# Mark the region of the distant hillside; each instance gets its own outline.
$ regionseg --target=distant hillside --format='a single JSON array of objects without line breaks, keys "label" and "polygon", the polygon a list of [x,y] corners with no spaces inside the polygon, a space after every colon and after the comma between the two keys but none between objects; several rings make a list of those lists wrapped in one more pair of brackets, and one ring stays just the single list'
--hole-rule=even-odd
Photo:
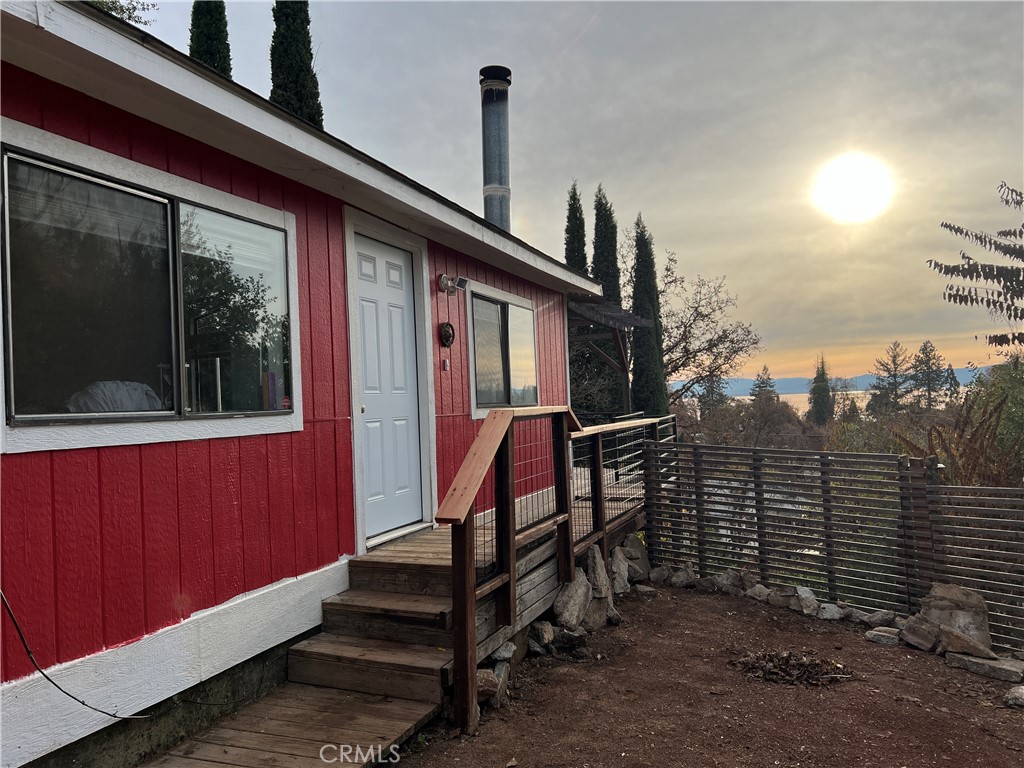
[{"label": "distant hillside", "polygon": [[[792,377],[775,379],[776,390],[780,395],[789,394],[807,394],[811,378]],[[735,378],[726,380],[726,394],[732,397],[748,396],[754,380],[749,378]],[[874,380],[874,375],[865,373],[850,379],[854,391],[866,391]],[[959,380],[962,385],[969,383],[973,375],[973,370],[966,368],[959,368],[954,370]],[[987,366],[980,370],[987,370]]]}]

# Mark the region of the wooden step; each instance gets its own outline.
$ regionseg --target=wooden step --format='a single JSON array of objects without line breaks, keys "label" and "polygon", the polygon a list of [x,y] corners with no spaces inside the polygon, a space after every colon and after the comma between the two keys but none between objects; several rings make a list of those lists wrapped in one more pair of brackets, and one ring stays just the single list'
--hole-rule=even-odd
[{"label": "wooden step", "polygon": [[349,562],[349,579],[351,589],[362,589],[384,592],[420,595],[452,596],[452,579],[450,562],[446,564],[431,561],[407,562],[401,559],[391,560],[371,559],[366,555]]},{"label": "wooden step", "polygon": [[358,589],[352,589],[323,601],[323,632],[335,634],[447,648],[452,648],[452,608],[450,596],[419,595]]},{"label": "wooden step", "polygon": [[292,646],[289,652],[288,669],[289,681],[437,703],[441,701],[444,687],[451,685],[452,655],[450,650],[431,646],[322,633]]},{"label": "wooden step", "polygon": [[450,597],[444,596],[398,593],[355,588],[323,600],[322,606],[325,616],[329,613],[341,613],[392,617],[403,622],[435,627],[441,629],[451,629],[452,603]]}]

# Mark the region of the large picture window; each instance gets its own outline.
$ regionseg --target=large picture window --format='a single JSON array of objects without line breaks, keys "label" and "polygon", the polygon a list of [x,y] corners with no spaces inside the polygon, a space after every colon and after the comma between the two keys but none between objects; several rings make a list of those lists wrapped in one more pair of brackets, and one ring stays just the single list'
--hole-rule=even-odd
[{"label": "large picture window", "polygon": [[470,300],[472,313],[474,370],[473,384],[476,407],[538,405],[538,390],[533,309],[478,293],[473,293]]},{"label": "large picture window", "polygon": [[8,423],[105,418],[177,419],[206,414],[276,412],[291,408],[286,240],[282,230],[14,154],[4,156],[6,214],[7,398]]}]

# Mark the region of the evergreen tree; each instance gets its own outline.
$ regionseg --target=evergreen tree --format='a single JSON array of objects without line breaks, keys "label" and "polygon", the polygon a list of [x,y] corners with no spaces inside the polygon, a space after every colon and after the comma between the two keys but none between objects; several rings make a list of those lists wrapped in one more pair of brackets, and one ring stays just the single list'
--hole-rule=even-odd
[{"label": "evergreen tree", "polygon": [[632,312],[638,316],[652,321],[652,327],[637,327],[633,329],[632,399],[634,408],[643,411],[648,417],[665,415],[668,411],[668,396],[662,348],[662,331],[660,302],[653,248],[653,241],[640,215],[638,215],[635,226],[636,257],[634,267],[634,279]]},{"label": "evergreen tree", "polygon": [[711,376],[703,383],[697,397],[701,421],[705,420],[729,402],[730,398],[725,393],[725,387],[724,380],[718,376]]},{"label": "evergreen tree", "polygon": [[930,411],[936,406],[938,398],[942,393],[946,380],[945,360],[937,351],[933,343],[929,340],[925,340],[912,360],[910,381],[918,392],[917,400],[919,405]]},{"label": "evergreen tree", "polygon": [[911,361],[909,353],[897,339],[888,346],[884,357],[877,359],[874,370],[875,380],[871,386],[873,393],[868,405],[868,411],[875,415],[898,412],[906,408],[907,401],[912,391],[911,379],[912,375]]},{"label": "evergreen tree", "polygon": [[189,55],[211,67],[227,78],[232,76],[226,5],[223,0],[197,0],[193,3],[191,17]]},{"label": "evergreen tree", "polygon": [[952,365],[948,364],[946,370],[943,383],[943,389],[947,403],[952,402],[958,402],[960,398],[960,393],[961,389],[959,379]]},{"label": "evergreen tree", "polygon": [[564,242],[565,246],[565,261],[568,266],[584,274],[588,274],[586,248],[585,218],[577,184],[574,180],[568,194],[567,213]]},{"label": "evergreen tree", "polygon": [[602,185],[599,185],[596,192],[594,206],[595,214],[592,273],[593,278],[602,285],[604,298],[619,305],[622,299],[617,242],[617,225],[612,204],[608,200]]},{"label": "evergreen tree", "polygon": [[308,1],[288,1],[278,0],[274,3],[273,14],[275,25],[271,47],[271,72],[272,86],[270,100],[319,128],[323,129],[323,115],[318,80],[313,68],[313,60]]},{"label": "evergreen tree", "polygon": [[[1009,326],[1009,332],[987,335],[987,343],[997,347],[1024,346],[1024,332],[1017,330],[1024,321],[1024,222],[1018,227],[996,231],[995,235],[970,230],[944,221],[940,226],[947,231],[1008,260],[1009,264],[1000,264],[979,262],[962,251],[960,264],[947,264],[933,260],[928,261],[929,266],[944,276],[964,282],[947,284],[942,298],[951,304],[982,307],[988,310],[993,319],[1003,318]],[[1024,207],[1024,193],[1001,182],[998,189],[1001,201],[1005,206],[1020,213]],[[988,288],[977,287],[979,283],[993,286]]]},{"label": "evergreen tree", "polygon": [[809,408],[808,417],[811,422],[818,426],[823,426],[834,417],[835,402],[826,366],[823,356],[819,356],[816,365],[816,372],[809,389]]},{"label": "evergreen tree", "polygon": [[768,366],[764,365],[756,377],[750,391],[750,396],[756,400],[762,397],[766,397],[778,401],[779,397],[775,385],[774,381],[769,372]]}]

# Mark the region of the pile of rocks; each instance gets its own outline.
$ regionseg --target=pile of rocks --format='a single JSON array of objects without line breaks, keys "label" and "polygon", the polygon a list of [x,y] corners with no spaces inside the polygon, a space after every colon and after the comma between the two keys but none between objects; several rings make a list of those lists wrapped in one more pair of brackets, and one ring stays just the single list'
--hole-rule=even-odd
[{"label": "pile of rocks", "polygon": [[[615,597],[635,589],[638,594],[657,595],[657,589],[637,583],[648,579],[651,568],[644,543],[635,534],[626,537],[621,546],[615,547],[606,562],[599,547],[593,545],[587,552],[586,569],[576,568],[573,581],[563,585],[553,605],[556,623],[543,620],[534,621],[527,632],[525,653],[532,655],[576,655],[586,646],[588,634],[610,624],[617,625],[622,620],[614,604]],[[477,671],[478,699],[494,707],[501,707],[506,700],[509,681],[510,665],[520,650],[513,641],[507,641],[495,651]]]}]

